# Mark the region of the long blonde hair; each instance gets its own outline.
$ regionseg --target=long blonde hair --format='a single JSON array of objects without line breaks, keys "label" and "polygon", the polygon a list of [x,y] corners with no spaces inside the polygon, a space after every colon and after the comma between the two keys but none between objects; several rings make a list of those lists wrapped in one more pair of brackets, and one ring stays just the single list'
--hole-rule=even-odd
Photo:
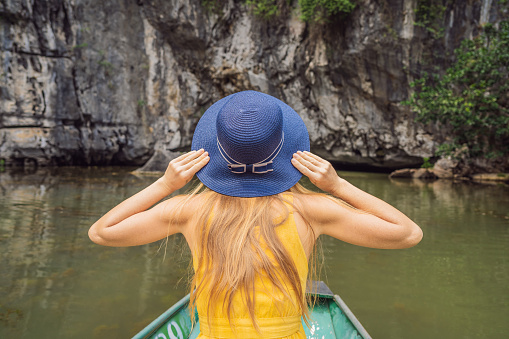
[{"label": "long blonde hair", "polygon": [[[285,202],[292,204],[280,194],[265,197],[245,198],[232,197],[219,194],[199,184],[181,204],[179,210],[181,211],[192,198],[200,198],[200,208],[196,215],[197,231],[194,258],[197,262],[197,272],[201,272],[202,280],[198,281],[196,273],[193,277],[191,284],[190,310],[194,310],[198,296],[205,292],[209,298],[209,318],[215,305],[222,304],[231,324],[234,297],[237,292],[242,295],[254,328],[259,331],[255,315],[255,278],[261,273],[268,278],[275,289],[287,298],[292,299],[288,291],[294,291],[297,302],[296,306],[303,316],[306,324],[309,324],[309,311],[299,275],[295,263],[276,233],[276,227],[284,223],[288,217],[290,212]],[[316,246],[314,246],[309,262],[309,276],[314,277],[317,273]],[[306,194],[316,194],[297,184],[290,191],[291,193]],[[316,237],[309,223],[304,218],[315,242]],[[195,312],[191,311],[191,317],[194,323]],[[294,212],[302,214],[293,204]]]}]

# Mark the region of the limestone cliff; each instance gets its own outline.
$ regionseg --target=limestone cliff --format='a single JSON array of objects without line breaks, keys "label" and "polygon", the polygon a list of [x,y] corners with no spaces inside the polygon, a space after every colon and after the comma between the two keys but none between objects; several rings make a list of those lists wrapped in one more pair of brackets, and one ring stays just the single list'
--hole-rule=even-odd
[{"label": "limestone cliff", "polygon": [[184,150],[189,148],[194,127],[206,108],[221,97],[240,90],[255,89],[276,96],[291,105],[303,118],[310,132],[313,150],[328,159],[343,163],[392,168],[418,164],[424,156],[431,156],[442,136],[433,127],[415,124],[413,115],[400,102],[408,97],[409,84],[422,70],[445,66],[461,40],[477,35],[479,25],[498,21],[502,11],[496,1],[444,0],[445,9],[437,19],[444,29],[439,35],[415,24],[419,0],[358,0],[356,9],[347,16],[340,16],[323,26],[306,24],[299,19],[297,5],[283,7],[277,19],[268,21],[254,16],[243,1],[223,0],[212,10],[206,10],[199,0],[137,0],[113,1],[83,0],[1,0],[0,5],[0,60],[2,68],[0,82],[0,157],[6,164],[29,165],[142,164],[157,150]]}]

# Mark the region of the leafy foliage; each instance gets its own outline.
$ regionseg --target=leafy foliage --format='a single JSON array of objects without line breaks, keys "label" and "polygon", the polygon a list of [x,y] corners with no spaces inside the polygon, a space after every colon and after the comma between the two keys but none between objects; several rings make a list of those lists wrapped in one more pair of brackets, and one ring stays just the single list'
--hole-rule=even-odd
[{"label": "leafy foliage", "polygon": [[221,11],[221,5],[220,1],[212,0],[201,0],[201,3],[205,11],[205,12],[210,13],[219,14]]},{"label": "leafy foliage", "polygon": [[85,48],[88,47],[88,43],[85,42],[85,43],[80,44],[72,46],[73,51],[75,49]]},{"label": "leafy foliage", "polygon": [[[443,20],[446,8],[442,0],[419,0],[417,3],[417,8],[414,10],[416,19],[415,20],[414,25],[426,29],[434,38],[438,39],[444,37],[444,29]],[[447,4],[448,0],[446,0]]]},{"label": "leafy foliage", "polygon": [[464,40],[459,48],[455,51],[456,61],[443,75],[433,74],[425,74],[410,85],[416,90],[405,104],[409,105],[417,114],[417,120],[425,123],[436,122],[449,127],[452,133],[452,143],[440,146],[439,153],[451,154],[456,151],[464,152],[465,146],[469,157],[483,156],[490,159],[509,154],[509,97],[508,93],[509,85],[508,77],[509,65],[509,21],[502,21],[497,29],[489,24],[484,27],[484,31],[479,37],[472,40]]},{"label": "leafy foliage", "polygon": [[[306,22],[316,22],[320,23],[327,22],[331,16],[341,13],[350,13],[355,8],[356,4],[354,0],[298,0],[301,12],[301,19]],[[246,4],[250,7],[255,15],[268,20],[279,15],[280,13],[280,7],[284,5],[284,1],[280,0],[246,0]],[[285,4],[290,5],[292,1],[291,0],[287,0]],[[204,1],[210,2],[213,0],[201,0]]]},{"label": "leafy foliage", "polygon": [[246,0],[246,4],[252,8],[253,13],[257,16],[268,20],[274,17],[279,15],[279,11],[278,0]]},{"label": "leafy foliage", "polygon": [[423,165],[422,163],[421,168],[430,169],[428,168],[433,168],[433,164],[430,163],[430,158],[428,157],[424,157],[423,160]]},{"label": "leafy foliage", "polygon": [[326,22],[330,16],[340,13],[348,13],[352,12],[356,5],[355,1],[345,0],[299,0],[299,4],[301,9],[301,20],[308,22]]}]

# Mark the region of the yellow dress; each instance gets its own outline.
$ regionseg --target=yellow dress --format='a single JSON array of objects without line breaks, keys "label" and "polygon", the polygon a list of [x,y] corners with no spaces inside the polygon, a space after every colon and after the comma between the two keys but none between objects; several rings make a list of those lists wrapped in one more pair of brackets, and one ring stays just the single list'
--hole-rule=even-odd
[{"label": "yellow dress", "polygon": [[[198,338],[204,339],[229,338],[240,338],[245,339],[258,338],[301,339],[306,338],[302,322],[301,314],[297,306],[297,297],[294,292],[288,291],[293,300],[286,299],[281,292],[267,291],[266,286],[272,286],[268,277],[258,276],[255,282],[255,314],[261,333],[257,332],[253,326],[249,314],[242,297],[238,292],[234,297],[235,316],[232,320],[235,329],[232,330],[226,314],[219,305],[214,309],[215,315],[219,313],[220,317],[208,317],[208,299],[205,293],[201,293],[196,301],[200,324],[200,334]],[[292,206],[288,204],[290,213],[285,222],[276,228],[276,233],[295,263],[300,279],[302,290],[305,291],[308,271],[307,258],[295,224]],[[193,266],[199,283],[202,278],[200,273],[197,269],[197,261],[193,254]],[[281,300],[276,303],[273,298],[274,294]],[[286,200],[293,200],[291,195],[286,195]]]}]

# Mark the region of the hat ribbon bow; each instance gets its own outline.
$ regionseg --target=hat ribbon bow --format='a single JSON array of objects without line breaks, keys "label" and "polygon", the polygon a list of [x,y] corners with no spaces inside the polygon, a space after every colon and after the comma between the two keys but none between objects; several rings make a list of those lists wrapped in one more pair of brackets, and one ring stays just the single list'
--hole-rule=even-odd
[{"label": "hat ribbon bow", "polygon": [[257,174],[261,174],[273,171],[273,161],[277,156],[281,150],[283,145],[284,139],[284,131],[280,142],[274,151],[265,159],[257,163],[251,164],[244,164],[237,161],[232,158],[224,149],[217,138],[217,143],[220,153],[227,162],[228,166],[232,173],[240,174],[248,172],[256,173]]}]

